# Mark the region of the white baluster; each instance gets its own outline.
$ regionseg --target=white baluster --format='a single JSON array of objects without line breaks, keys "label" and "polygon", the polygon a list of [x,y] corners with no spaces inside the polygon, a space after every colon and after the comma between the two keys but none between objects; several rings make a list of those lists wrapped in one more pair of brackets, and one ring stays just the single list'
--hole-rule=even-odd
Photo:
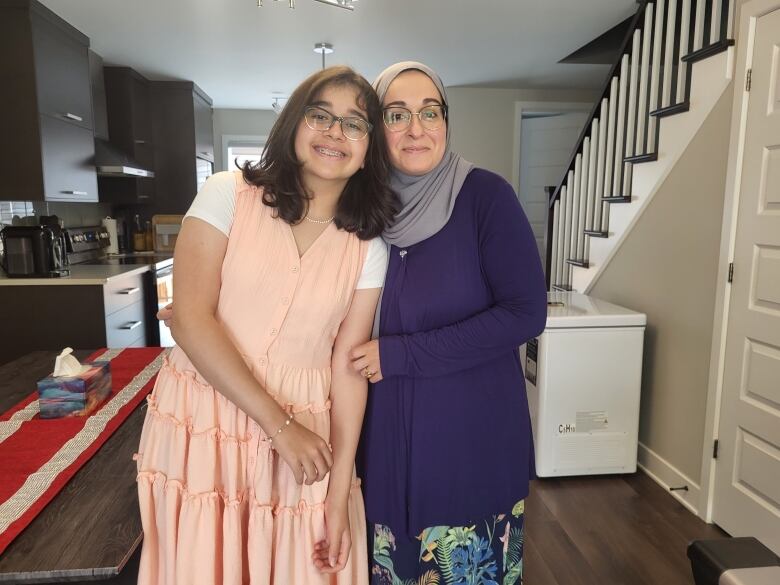
[{"label": "white baluster", "polygon": [[669,0],[667,16],[667,24],[665,34],[665,45],[664,64],[661,108],[671,105],[672,96],[671,89],[673,67],[675,63],[674,58],[674,44],[677,38],[676,29],[677,0]]},{"label": "white baluster", "polygon": [[547,212],[553,214],[552,227],[552,234],[547,234],[551,239],[550,269],[549,278],[551,289],[553,285],[557,284],[557,266],[558,244],[559,222],[560,198],[560,193],[559,198],[555,201],[552,209]]},{"label": "white baluster", "polygon": [[572,233],[573,201],[574,171],[569,171],[567,175],[567,192],[566,211],[564,221],[564,241],[560,252],[562,260],[562,284],[569,284],[570,280],[569,278],[570,270],[566,260],[569,256],[570,245]]},{"label": "white baluster", "polygon": [[558,215],[558,233],[557,250],[555,260],[555,266],[556,284],[563,284],[563,269],[564,265],[563,258],[565,243],[565,222],[567,203],[567,186],[565,185],[561,188],[559,212]]},{"label": "white baluster", "polygon": [[[635,142],[637,119],[638,85],[638,81],[641,64],[640,47],[641,49],[641,31],[637,29],[634,34],[630,62],[630,74],[629,93],[627,105],[626,138],[625,145],[626,143],[625,157],[629,157],[635,155]],[[631,194],[631,181],[633,164],[629,162],[623,162],[623,182],[622,195],[627,196]]]},{"label": "white baluster", "polygon": [[600,197],[612,196],[614,165],[616,153],[615,144],[615,138],[617,123],[617,106],[619,99],[619,86],[618,77],[613,77],[610,88],[609,99],[609,106],[607,140],[605,151],[605,168],[603,188]]},{"label": "white baluster", "polygon": [[637,120],[638,88],[639,76],[641,65],[641,57],[640,53],[641,45],[641,32],[638,28],[634,33],[630,58],[630,64],[629,93],[627,105],[626,138],[625,156],[628,157],[635,155],[635,144]]},{"label": "white baluster", "polygon": [[587,213],[587,190],[588,190],[591,148],[590,149],[591,137],[586,137],[583,142],[582,166],[581,169],[579,199],[580,199],[579,213],[576,230],[576,250],[574,258],[578,260],[583,260],[585,237],[584,231]]},{"label": "white baluster", "polygon": [[613,185],[612,196],[623,196],[622,189],[623,161],[625,154],[625,133],[626,111],[628,88],[629,66],[629,55],[624,55],[622,59],[620,78],[620,86],[617,116],[617,122],[615,146],[615,155]]},{"label": "white baluster", "polygon": [[[665,16],[665,0],[656,0],[652,61],[651,65],[649,99],[649,111],[652,112],[658,109],[659,99],[659,94],[663,40],[663,31]],[[658,121],[655,116],[651,116],[648,125],[648,141],[647,151],[652,152],[657,151],[657,125]],[[649,5],[648,9],[652,7],[654,5]]]},{"label": "white baluster", "polygon": [[572,200],[571,238],[569,243],[568,254],[568,259],[576,259],[578,242],[577,227],[579,223],[581,195],[582,165],[582,153],[577,153],[575,160],[574,176],[571,194]]},{"label": "white baluster", "polygon": [[595,196],[596,179],[597,171],[598,147],[600,132],[599,123],[599,119],[594,119],[592,126],[588,171],[588,178],[586,194],[586,216],[583,223],[583,250],[580,258],[587,262],[589,258],[589,250],[590,238],[584,235],[584,230],[591,230],[595,229],[593,224],[594,218]]},{"label": "white baluster", "polygon": [[604,194],[605,176],[605,167],[607,155],[606,149],[607,135],[607,129],[609,125],[609,98],[603,98],[601,105],[599,135],[597,149],[597,164],[596,181],[594,189],[594,207],[593,230],[601,230],[601,224],[602,198]]},{"label": "white baluster", "polygon": [[[688,54],[689,48],[691,13],[691,0],[682,0],[682,6],[680,32],[680,48],[679,53],[681,58]],[[676,98],[676,103],[681,103],[685,101],[686,95],[686,88],[688,69],[688,64],[679,60],[678,65],[678,76]]]},{"label": "white baluster", "polygon": [[650,75],[650,67],[651,45],[653,33],[652,27],[653,21],[653,3],[647,5],[644,17],[644,26],[642,32],[642,52],[638,101],[636,140],[635,154],[644,154],[648,152],[645,133],[648,122],[648,87]]},{"label": "white baluster", "polygon": [[704,44],[704,32],[706,8],[706,0],[696,0],[696,8],[694,26],[693,50],[694,52],[703,48]]},{"label": "white baluster", "polygon": [[710,36],[710,44],[716,43],[720,40],[721,20],[723,16],[722,13],[722,0],[712,0],[711,13]]}]

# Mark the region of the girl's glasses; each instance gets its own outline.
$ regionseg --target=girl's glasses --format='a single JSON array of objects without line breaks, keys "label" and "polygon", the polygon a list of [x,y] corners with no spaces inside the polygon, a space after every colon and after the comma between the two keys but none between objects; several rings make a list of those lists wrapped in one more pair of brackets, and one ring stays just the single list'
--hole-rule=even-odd
[{"label": "girl's glasses", "polygon": [[305,122],[310,129],[321,132],[328,131],[338,120],[342,132],[347,139],[354,141],[358,141],[364,139],[372,129],[372,125],[367,121],[360,117],[339,117],[318,106],[310,106],[305,108],[304,113]]}]

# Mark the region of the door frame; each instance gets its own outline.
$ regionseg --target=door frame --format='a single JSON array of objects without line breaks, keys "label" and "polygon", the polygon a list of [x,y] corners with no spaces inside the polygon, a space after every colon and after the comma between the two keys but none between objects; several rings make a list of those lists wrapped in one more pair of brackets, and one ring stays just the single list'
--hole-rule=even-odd
[{"label": "door frame", "polygon": [[747,121],[748,93],[745,88],[747,70],[751,68],[757,19],[780,8],[780,0],[750,0],[742,5],[737,16],[733,21],[738,34],[738,40],[736,48],[735,80],[726,182],[714,315],[704,433],[698,513],[706,522],[712,522],[715,484],[715,475],[717,460],[713,459],[713,444],[718,437],[722,398],[731,286],[728,282],[728,268],[734,257],[740,198],[740,189],[744,159],[745,133]]},{"label": "door frame", "polygon": [[523,114],[539,114],[548,113],[553,114],[560,113],[577,112],[581,111],[589,114],[593,109],[595,102],[567,102],[545,101],[515,101],[515,118],[513,144],[512,186],[519,198],[519,182],[521,151],[521,141],[522,119]]}]

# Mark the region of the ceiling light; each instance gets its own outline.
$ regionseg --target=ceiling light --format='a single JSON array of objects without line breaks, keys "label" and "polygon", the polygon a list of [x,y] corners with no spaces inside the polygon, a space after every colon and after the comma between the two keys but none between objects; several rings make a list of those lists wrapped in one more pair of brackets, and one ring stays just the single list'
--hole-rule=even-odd
[{"label": "ceiling light", "polygon": [[273,97],[272,100],[273,98],[272,110],[278,115],[280,115],[283,109],[284,105],[279,103],[280,100],[285,100],[288,98],[278,97]]},{"label": "ceiling light", "polygon": [[322,69],[326,68],[325,67],[325,54],[331,54],[334,52],[334,48],[332,44],[325,42],[319,42],[314,45],[314,52],[320,54],[322,57]]},{"label": "ceiling light", "polygon": [[[314,0],[314,1],[325,4],[341,8],[352,11],[354,10],[354,5],[357,0]],[[295,8],[295,0],[288,0],[290,8],[293,9]],[[263,0],[257,0],[257,6],[262,8],[263,4]],[[281,1],[279,0],[273,0],[276,1]]]}]

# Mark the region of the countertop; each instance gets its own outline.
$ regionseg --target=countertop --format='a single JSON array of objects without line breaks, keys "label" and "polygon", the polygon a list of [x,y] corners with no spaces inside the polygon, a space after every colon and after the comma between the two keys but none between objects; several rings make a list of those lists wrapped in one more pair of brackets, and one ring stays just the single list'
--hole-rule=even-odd
[{"label": "countertop", "polygon": [[104,285],[114,279],[135,274],[140,274],[150,270],[150,265],[72,265],[70,269],[70,276],[55,278],[10,278],[0,269],[0,286],[60,285]]},{"label": "countertop", "polygon": [[[138,546],[142,538],[142,531],[135,478],[136,464],[131,457],[138,447],[145,411],[143,402],[33,521],[8,547],[0,556],[0,583],[69,583],[83,585],[88,581],[95,584],[127,585],[135,584],[137,579]],[[36,381],[50,372],[57,351],[36,351],[0,367],[0,412],[5,411],[34,390]],[[94,352],[76,350],[75,357],[82,359]]]},{"label": "countertop", "polygon": [[[4,271],[0,268],[0,286],[60,285],[93,285],[102,286],[116,279],[146,272],[152,269],[156,262],[158,269],[173,264],[173,256],[169,253],[139,253],[110,256],[100,264],[74,264],[70,266],[70,276],[55,278],[9,278]],[[119,263],[123,260],[127,261],[130,257],[139,263]]]}]

